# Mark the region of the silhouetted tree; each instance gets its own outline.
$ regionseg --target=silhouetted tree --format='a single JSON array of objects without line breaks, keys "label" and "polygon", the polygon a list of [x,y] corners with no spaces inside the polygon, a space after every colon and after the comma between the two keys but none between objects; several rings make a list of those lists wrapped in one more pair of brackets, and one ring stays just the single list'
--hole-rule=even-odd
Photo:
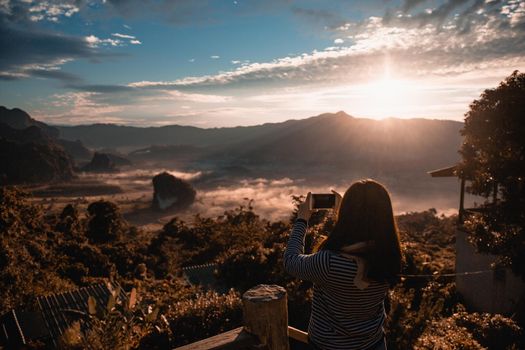
[{"label": "silhouetted tree", "polygon": [[472,231],[472,235],[479,250],[496,254],[502,257],[502,261],[525,279],[525,105],[525,74],[515,71],[494,89],[487,89],[470,106],[470,110],[466,113],[465,123],[462,133],[465,139],[460,152],[463,157],[461,172],[466,179],[471,180],[471,185],[467,190],[471,193],[488,198],[482,206],[483,210],[480,214],[473,216],[466,222]]},{"label": "silhouetted tree", "polygon": [[90,216],[88,226],[87,235],[90,241],[98,243],[102,243],[112,241],[120,236],[127,225],[120,214],[118,206],[112,202],[100,200],[90,204],[87,209]]}]

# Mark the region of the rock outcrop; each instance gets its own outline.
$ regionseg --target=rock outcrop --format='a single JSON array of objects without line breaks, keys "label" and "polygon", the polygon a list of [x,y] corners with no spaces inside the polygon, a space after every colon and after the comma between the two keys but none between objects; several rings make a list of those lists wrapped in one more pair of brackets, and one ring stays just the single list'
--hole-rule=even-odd
[{"label": "rock outcrop", "polygon": [[111,158],[108,154],[95,152],[91,161],[80,170],[88,172],[115,172],[119,170],[115,166],[115,164]]},{"label": "rock outcrop", "polygon": [[78,141],[71,141],[60,139],[56,141],[63,147],[67,154],[68,154],[77,162],[87,162],[92,158],[93,152],[88,149],[83,145],[81,141],[77,140]]},{"label": "rock outcrop", "polygon": [[153,200],[152,205],[154,209],[160,210],[164,210],[171,208],[183,209],[191,205],[195,201],[196,192],[193,187],[189,183],[166,172],[164,172],[155,176],[152,181],[154,189]]}]

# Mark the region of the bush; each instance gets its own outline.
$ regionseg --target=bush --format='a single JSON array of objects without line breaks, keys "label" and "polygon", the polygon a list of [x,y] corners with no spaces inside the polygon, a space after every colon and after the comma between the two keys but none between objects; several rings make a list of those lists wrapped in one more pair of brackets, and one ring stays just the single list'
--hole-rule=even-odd
[{"label": "bush", "polygon": [[458,312],[449,317],[432,321],[427,327],[424,332],[415,344],[414,349],[439,349],[443,350],[462,349],[480,349],[503,350],[522,349],[524,345],[522,335],[522,330],[511,319],[495,314]]},{"label": "bush", "polygon": [[386,328],[388,347],[394,349],[409,349],[413,348],[416,341],[426,330],[429,322],[449,316],[459,310],[463,310],[463,306],[459,303],[454,284],[443,284],[436,282],[430,282],[420,288],[408,288],[402,284],[397,285],[389,294],[389,298],[390,308]]},{"label": "bush", "polygon": [[492,350],[521,349],[525,348],[525,343],[523,337],[523,330],[511,319],[498,314],[478,313],[471,313],[461,312],[453,315],[454,321],[460,326],[464,327],[471,332],[476,340],[482,345]]},{"label": "bush", "polygon": [[88,224],[87,235],[91,242],[96,243],[103,243],[113,241],[121,236],[127,227],[127,223],[122,219],[118,206],[111,202],[100,200],[101,201],[94,202],[89,205],[87,209],[90,216]]},{"label": "bush", "polygon": [[221,333],[242,325],[242,304],[239,296],[236,291],[230,290],[228,294],[220,295],[214,292],[206,292],[201,294],[197,294],[194,298],[174,304],[167,316],[168,317],[173,338],[171,346],[176,347]]},{"label": "bush", "polygon": [[484,350],[485,348],[475,340],[470,332],[463,327],[458,326],[453,318],[447,318],[432,321],[425,331],[417,341],[413,348],[420,350],[454,350],[458,349],[467,350]]}]

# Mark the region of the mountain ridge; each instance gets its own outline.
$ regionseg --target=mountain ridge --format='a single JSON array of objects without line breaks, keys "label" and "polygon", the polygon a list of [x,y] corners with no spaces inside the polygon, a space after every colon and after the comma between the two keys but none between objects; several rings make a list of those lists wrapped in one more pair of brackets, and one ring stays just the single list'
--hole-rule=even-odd
[{"label": "mountain ridge", "polygon": [[93,148],[123,148],[129,151],[143,148],[154,145],[187,145],[200,146],[221,145],[236,140],[243,140],[270,134],[285,127],[293,127],[319,121],[334,120],[351,120],[368,123],[403,123],[409,121],[419,121],[423,123],[451,123],[459,128],[463,123],[458,121],[420,118],[403,119],[399,118],[389,118],[382,120],[378,120],[367,118],[356,118],[342,111],[334,113],[325,113],[303,119],[291,119],[276,123],[265,123],[260,125],[210,128],[202,128],[193,126],[177,125],[172,125],[145,127],[140,127],[112,124],[93,124],[73,126],[57,126],[62,138],[68,140],[80,140],[87,146]]}]

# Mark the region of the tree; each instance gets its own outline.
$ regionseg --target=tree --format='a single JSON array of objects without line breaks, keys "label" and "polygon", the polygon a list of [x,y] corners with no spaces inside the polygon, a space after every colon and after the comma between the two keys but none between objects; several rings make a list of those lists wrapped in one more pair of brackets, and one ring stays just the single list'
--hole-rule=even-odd
[{"label": "tree", "polygon": [[465,116],[465,125],[461,132],[465,139],[460,151],[463,158],[460,168],[461,176],[472,182],[467,191],[473,194],[483,196],[487,199],[481,206],[480,213],[469,217],[465,224],[472,232],[471,237],[480,251],[499,255],[503,263],[525,279],[525,116],[525,74],[515,71],[496,88],[484,90],[479,99],[473,102]]},{"label": "tree", "polygon": [[108,201],[100,200],[90,204],[87,209],[89,215],[89,219],[87,233],[89,240],[95,243],[104,243],[112,241],[120,237],[127,227],[127,224],[122,217],[117,205]]}]

